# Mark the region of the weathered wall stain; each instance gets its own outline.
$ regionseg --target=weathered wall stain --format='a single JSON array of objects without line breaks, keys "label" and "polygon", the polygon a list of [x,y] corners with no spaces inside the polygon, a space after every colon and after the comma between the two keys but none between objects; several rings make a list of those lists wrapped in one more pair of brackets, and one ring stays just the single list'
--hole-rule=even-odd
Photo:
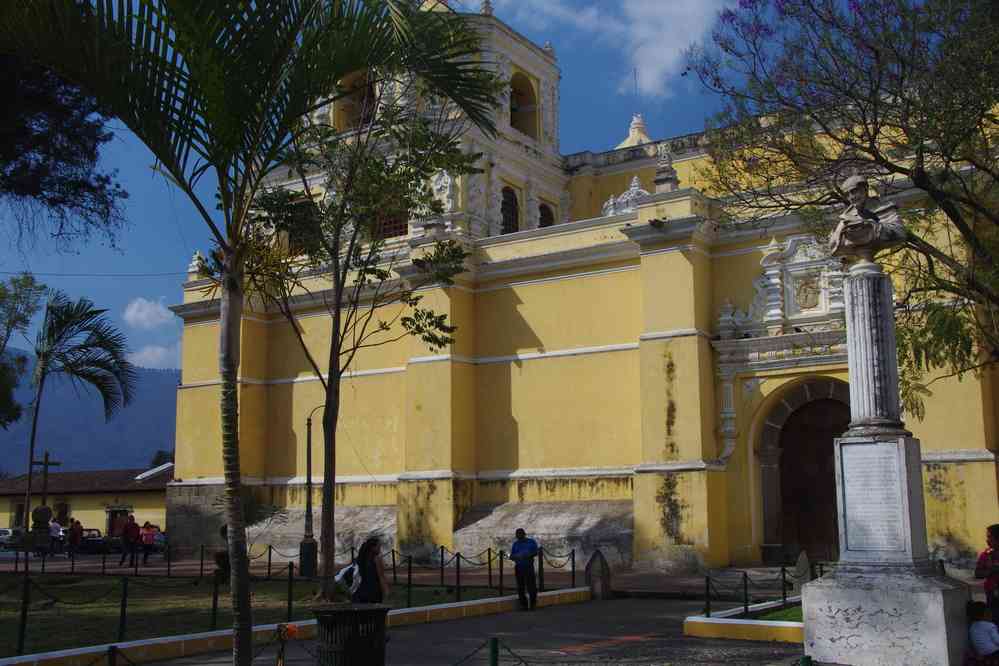
[{"label": "weathered wall stain", "polygon": [[656,495],[656,502],[659,507],[659,521],[663,532],[669,544],[674,545],[691,545],[692,541],[685,537],[682,530],[684,515],[689,509],[689,504],[681,498],[678,489],[678,474],[666,473],[662,478],[660,489]]},{"label": "weathered wall stain", "polygon": [[675,460],[678,455],[678,449],[675,438],[677,406],[675,398],[676,366],[671,353],[668,348],[663,352],[665,383],[665,396],[666,402],[664,456],[664,460]]}]

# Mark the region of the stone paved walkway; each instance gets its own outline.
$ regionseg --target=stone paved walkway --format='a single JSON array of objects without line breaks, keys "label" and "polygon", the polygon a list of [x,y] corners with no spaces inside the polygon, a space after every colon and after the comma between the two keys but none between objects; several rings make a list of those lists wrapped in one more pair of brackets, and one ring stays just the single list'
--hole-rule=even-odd
[{"label": "stone paved walkway", "polygon": [[[528,613],[513,613],[390,629],[386,662],[392,666],[439,666],[457,663],[476,649],[490,636],[497,636],[512,652],[503,651],[501,664],[518,664],[517,655],[527,664],[627,664],[633,666],[671,664],[795,664],[802,653],[801,645],[687,638],[682,635],[682,619],[701,610],[697,601],[642,599],[620,599],[607,601],[547,608]],[[219,666],[230,663],[230,654],[222,653],[166,662],[172,666]],[[315,651],[314,642],[292,647],[287,664],[301,666],[314,663],[308,651]],[[488,654],[483,650],[462,664],[488,664]],[[263,652],[255,663],[274,664],[273,650]]]}]

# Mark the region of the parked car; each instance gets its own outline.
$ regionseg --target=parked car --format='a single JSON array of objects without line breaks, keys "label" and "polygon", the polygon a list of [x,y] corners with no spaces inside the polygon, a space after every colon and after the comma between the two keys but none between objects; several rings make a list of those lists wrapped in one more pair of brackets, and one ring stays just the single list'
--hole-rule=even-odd
[{"label": "parked car", "polygon": [[20,543],[23,536],[23,528],[0,528],[0,549],[16,549]]},{"label": "parked car", "polygon": [[109,541],[103,537],[100,529],[84,529],[82,533],[81,542],[79,548],[79,553],[107,553],[111,551]]}]

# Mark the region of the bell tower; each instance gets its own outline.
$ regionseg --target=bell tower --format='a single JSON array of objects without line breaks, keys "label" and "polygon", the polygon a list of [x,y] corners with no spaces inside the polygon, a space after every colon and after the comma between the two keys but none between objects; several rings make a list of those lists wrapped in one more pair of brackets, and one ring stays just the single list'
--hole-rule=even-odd
[{"label": "bell tower", "polygon": [[469,17],[475,21],[481,36],[482,58],[489,63],[505,85],[494,118],[497,134],[491,138],[473,127],[464,138],[470,152],[481,152],[483,156],[478,165],[484,173],[461,178],[460,214],[452,216],[449,226],[476,239],[525,231],[567,220],[568,204],[563,195],[568,179],[563,170],[559,150],[559,88],[560,74],[554,49],[550,42],[540,47],[496,17],[490,0],[483,0],[478,14]]}]

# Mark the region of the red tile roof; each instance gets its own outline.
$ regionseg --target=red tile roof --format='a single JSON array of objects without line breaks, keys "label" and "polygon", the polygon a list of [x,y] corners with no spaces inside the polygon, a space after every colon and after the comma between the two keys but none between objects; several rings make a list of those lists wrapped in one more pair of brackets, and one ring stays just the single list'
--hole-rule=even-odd
[{"label": "red tile roof", "polygon": [[[173,465],[140,479],[135,478],[151,469],[127,469],[48,473],[48,493],[52,495],[112,492],[138,492],[164,490],[166,486],[173,478]],[[0,496],[14,496],[23,495],[26,489],[26,475],[0,481]],[[33,475],[32,486],[32,495],[41,493],[42,478],[41,473],[37,472]]]}]

